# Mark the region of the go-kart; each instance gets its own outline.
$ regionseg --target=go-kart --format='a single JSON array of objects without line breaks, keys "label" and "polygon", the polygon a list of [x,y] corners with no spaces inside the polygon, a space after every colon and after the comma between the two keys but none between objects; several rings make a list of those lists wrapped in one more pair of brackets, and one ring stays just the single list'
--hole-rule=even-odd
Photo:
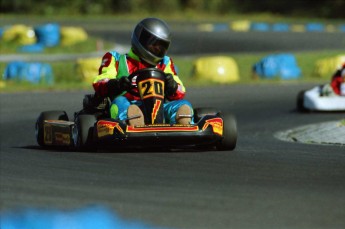
[{"label": "go-kart", "polygon": [[41,113],[36,122],[36,138],[39,145],[43,147],[60,146],[66,146],[79,151],[97,151],[97,149],[105,148],[114,151],[125,148],[141,148],[177,149],[190,148],[200,149],[215,148],[222,151],[235,149],[237,140],[237,126],[235,117],[231,114],[223,114],[218,110],[214,108],[194,108],[194,124],[188,124],[186,125],[165,123],[163,105],[165,99],[164,86],[164,72],[155,68],[147,68],[135,72],[128,76],[131,81],[135,80],[142,103],[141,109],[143,112],[145,124],[140,126],[130,126],[128,120],[138,117],[130,117],[126,120],[111,119],[109,114],[110,98],[100,98],[92,94],[85,95],[83,102],[83,109],[75,113],[73,121],[69,121],[68,114],[64,111],[46,111]]},{"label": "go-kart", "polygon": [[321,85],[313,88],[309,90],[303,90],[298,93],[297,98],[297,110],[302,112],[313,111],[327,112],[336,111],[345,111],[345,96],[340,96],[330,92],[332,89],[328,89],[329,85]]}]

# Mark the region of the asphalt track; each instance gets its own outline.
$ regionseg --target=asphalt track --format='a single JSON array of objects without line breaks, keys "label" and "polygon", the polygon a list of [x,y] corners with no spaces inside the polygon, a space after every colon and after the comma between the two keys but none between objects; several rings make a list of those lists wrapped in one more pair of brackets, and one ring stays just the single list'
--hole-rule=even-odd
[{"label": "asphalt track", "polygon": [[64,209],[82,208],[90,204],[101,204],[109,207],[121,217],[125,219],[138,220],[158,226],[172,228],[345,228],[345,147],[337,145],[324,145],[295,143],[282,141],[273,136],[277,132],[304,125],[342,119],[344,115],[340,113],[298,113],[295,109],[295,97],[300,90],[311,88],[312,84],[301,85],[292,83],[284,83],[276,85],[269,84],[259,85],[235,85],[201,88],[188,88],[188,98],[195,107],[213,106],[235,114],[237,118],[239,135],[237,148],[231,152],[204,151],[152,152],[115,152],[82,153],[60,150],[45,150],[38,147],[34,135],[34,121],[42,110],[65,109],[70,116],[81,107],[81,102],[85,91],[64,92],[0,94],[0,137],[1,165],[0,170],[1,210],[25,206]]},{"label": "asphalt track", "polygon": [[22,206],[50,207],[60,209],[78,208],[95,203],[111,207],[123,218],[141,220],[156,225],[174,228],[343,228],[345,224],[345,166],[344,147],[328,145],[302,144],[280,141],[273,136],[276,132],[302,125],[340,119],[344,115],[337,113],[325,114],[321,113],[301,114],[295,111],[295,95],[304,86],[286,84],[277,86],[265,85],[248,85],[227,86],[202,89],[194,88],[189,89],[188,99],[197,107],[212,105],[237,116],[239,135],[237,149],[232,152],[207,151],[203,152],[119,152],[81,153],[59,150],[44,150],[37,147],[34,135],[34,122],[41,110],[64,109],[71,115],[80,108],[84,92],[68,92],[1,94],[1,133],[1,209],[7,209]]}]

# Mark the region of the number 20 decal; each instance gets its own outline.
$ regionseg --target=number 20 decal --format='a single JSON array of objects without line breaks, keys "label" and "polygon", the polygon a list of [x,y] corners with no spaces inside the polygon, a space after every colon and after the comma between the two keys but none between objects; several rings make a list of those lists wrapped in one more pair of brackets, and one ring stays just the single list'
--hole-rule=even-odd
[{"label": "number 20 decal", "polygon": [[163,90],[164,86],[164,81],[159,80],[155,79],[147,79],[149,80],[145,80],[139,83],[138,87],[143,100],[144,99],[151,97],[159,97],[164,98],[164,94]]}]

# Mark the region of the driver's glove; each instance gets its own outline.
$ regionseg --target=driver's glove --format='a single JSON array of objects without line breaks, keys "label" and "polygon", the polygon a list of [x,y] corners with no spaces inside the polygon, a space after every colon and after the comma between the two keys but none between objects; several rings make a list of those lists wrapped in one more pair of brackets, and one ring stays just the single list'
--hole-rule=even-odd
[{"label": "driver's glove", "polygon": [[131,83],[129,79],[127,78],[129,77],[124,76],[120,78],[119,81],[120,89],[123,91],[129,91],[131,88]]},{"label": "driver's glove", "polygon": [[173,95],[176,91],[178,87],[178,85],[176,81],[175,81],[172,74],[168,73],[167,75],[166,73],[165,84],[166,89],[166,94],[169,96]]},{"label": "driver's glove", "polygon": [[131,83],[128,77],[124,76],[119,79],[110,79],[107,83],[108,92],[110,96],[115,96],[120,94],[124,91],[126,91],[130,90],[131,86]]}]

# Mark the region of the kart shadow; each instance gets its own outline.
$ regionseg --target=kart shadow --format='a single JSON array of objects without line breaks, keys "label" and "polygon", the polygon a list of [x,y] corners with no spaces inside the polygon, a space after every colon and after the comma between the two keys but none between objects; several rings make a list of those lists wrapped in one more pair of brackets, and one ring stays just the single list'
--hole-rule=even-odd
[{"label": "kart shadow", "polygon": [[120,148],[115,150],[110,148],[103,148],[99,149],[96,151],[86,152],[76,151],[75,149],[68,147],[52,147],[54,146],[48,147],[43,147],[36,145],[27,145],[29,146],[14,147],[12,148],[17,148],[33,150],[39,151],[54,152],[65,152],[74,153],[72,152],[79,153],[91,154],[104,153],[114,153],[112,154],[121,153],[134,153],[132,154],[141,153],[197,153],[215,151],[215,149],[209,147],[201,148],[194,149],[194,148],[168,149],[170,148],[145,148],[141,149],[133,148]]},{"label": "kart shadow", "polygon": [[149,148],[140,148],[142,149],[134,148],[120,148],[115,150],[111,148],[104,148],[98,149],[97,153],[131,153],[135,154],[140,153],[191,153],[200,152],[198,153],[214,151],[216,149],[204,148],[163,148],[151,147],[153,148],[147,147]]},{"label": "kart shadow", "polygon": [[16,148],[27,149],[31,150],[42,151],[59,152],[74,152],[76,151],[68,147],[43,147],[36,145],[27,145],[29,146],[15,147],[12,148]]}]

